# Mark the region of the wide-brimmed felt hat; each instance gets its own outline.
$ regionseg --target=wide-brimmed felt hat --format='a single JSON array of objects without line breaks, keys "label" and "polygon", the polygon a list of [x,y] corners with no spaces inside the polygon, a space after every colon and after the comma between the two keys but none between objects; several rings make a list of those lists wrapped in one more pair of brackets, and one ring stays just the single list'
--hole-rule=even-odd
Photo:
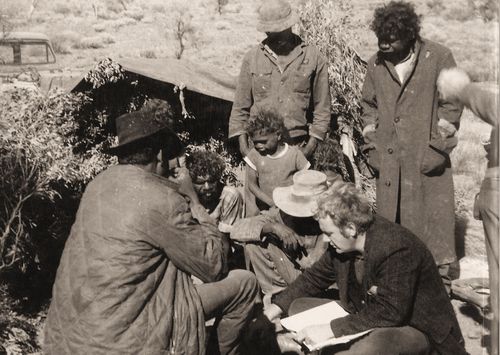
[{"label": "wide-brimmed felt hat", "polygon": [[296,217],[310,217],[315,214],[317,207],[317,200],[327,189],[327,175],[321,172],[313,170],[304,170],[296,172],[293,176],[293,185],[285,187],[278,187],[273,190],[273,201],[277,207],[287,214]]},{"label": "wide-brimmed felt hat", "polygon": [[257,10],[258,16],[257,30],[261,32],[281,32],[291,27],[299,21],[299,17],[288,2],[284,0],[264,0]]},{"label": "wide-brimmed felt hat", "polygon": [[173,112],[170,106],[167,102],[158,100],[152,100],[143,106],[140,110],[124,114],[118,117],[115,122],[118,143],[107,150],[111,154],[119,155],[123,148],[131,143],[136,142],[161,132],[165,132],[165,139],[169,140],[168,146],[182,147],[182,143],[173,129],[174,120],[173,117]]}]

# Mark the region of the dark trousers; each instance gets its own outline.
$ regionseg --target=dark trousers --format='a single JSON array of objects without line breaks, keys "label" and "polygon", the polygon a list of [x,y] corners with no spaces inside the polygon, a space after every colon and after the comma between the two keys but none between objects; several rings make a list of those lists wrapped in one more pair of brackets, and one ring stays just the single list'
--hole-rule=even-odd
[{"label": "dark trousers", "polygon": [[195,286],[198,293],[201,299],[202,305],[206,319],[216,317],[215,329],[216,328],[219,350],[220,354],[238,354],[240,351],[240,343],[243,331],[252,318],[254,306],[258,297],[259,291],[255,275],[245,270],[231,270],[227,277],[217,282],[201,284]]},{"label": "dark trousers", "polygon": [[[367,355],[387,355],[406,354],[410,355],[431,354],[431,347],[426,335],[413,327],[407,326],[402,327],[377,328],[361,338],[353,341],[347,344],[341,344],[322,349],[320,355],[328,355],[332,354],[339,355],[356,355],[360,354]],[[289,309],[289,316],[331,301],[330,299],[312,298],[297,298],[291,305]]]}]

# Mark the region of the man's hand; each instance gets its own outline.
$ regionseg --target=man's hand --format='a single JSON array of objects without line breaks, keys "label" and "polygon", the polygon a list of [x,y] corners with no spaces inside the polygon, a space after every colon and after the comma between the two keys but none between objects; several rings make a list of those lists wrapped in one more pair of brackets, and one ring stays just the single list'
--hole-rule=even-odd
[{"label": "man's hand", "polygon": [[315,344],[326,340],[334,337],[333,331],[331,329],[330,324],[323,324],[319,325],[315,325],[309,326],[303,329],[299,332],[295,334],[294,339],[301,343],[304,342],[310,344]]},{"label": "man's hand", "polygon": [[284,250],[290,253],[297,251],[300,246],[299,236],[290,228],[285,225],[281,223],[273,223],[272,225],[271,232],[278,237],[281,241],[283,245]]},{"label": "man's hand", "polygon": [[305,157],[309,159],[311,157],[315,150],[317,145],[317,139],[314,137],[310,136],[308,141],[306,145],[298,148],[301,150]]},{"label": "man's hand", "polygon": [[193,204],[194,203],[199,204],[199,200],[195,190],[194,189],[191,178],[189,172],[187,168],[174,168],[174,175],[169,179],[175,182],[179,185],[178,192],[183,195],[189,198]]},{"label": "man's hand", "polygon": [[444,119],[439,119],[438,122],[438,131],[441,137],[444,138],[454,137],[457,132],[456,127],[451,123]]},{"label": "man's hand", "polygon": [[376,138],[376,125],[374,124],[369,124],[363,129],[362,134],[364,139],[367,144],[372,143],[374,143]]},{"label": "man's hand", "polygon": [[281,317],[283,311],[282,311],[280,307],[274,304],[270,304],[269,306],[264,309],[264,314],[269,320],[269,321],[273,322],[277,320]]},{"label": "man's hand", "polygon": [[248,138],[246,133],[242,134],[238,137],[239,147],[240,152],[243,157],[245,157],[248,153],[250,149],[248,145]]}]

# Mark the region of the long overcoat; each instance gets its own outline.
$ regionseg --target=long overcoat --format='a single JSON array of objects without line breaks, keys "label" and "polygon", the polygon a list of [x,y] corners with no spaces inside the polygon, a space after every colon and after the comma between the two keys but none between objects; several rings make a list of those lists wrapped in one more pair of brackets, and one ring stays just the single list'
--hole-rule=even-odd
[{"label": "long overcoat", "polygon": [[[393,65],[385,60],[377,53],[369,61],[362,93],[363,118],[365,126],[371,124],[377,127],[374,140],[379,160],[379,173],[376,186],[377,200],[377,213],[392,221],[398,221],[422,239],[431,251],[438,265],[456,261],[455,240],[454,191],[449,153],[454,146],[449,139],[441,141],[437,124],[439,117],[457,126],[463,109],[451,103],[439,100],[436,85],[437,77],[441,69],[456,66],[451,50],[424,38],[416,41],[414,49],[416,57],[413,67],[402,83],[399,78]],[[446,162],[432,172],[423,173],[424,167],[436,155]]]}]

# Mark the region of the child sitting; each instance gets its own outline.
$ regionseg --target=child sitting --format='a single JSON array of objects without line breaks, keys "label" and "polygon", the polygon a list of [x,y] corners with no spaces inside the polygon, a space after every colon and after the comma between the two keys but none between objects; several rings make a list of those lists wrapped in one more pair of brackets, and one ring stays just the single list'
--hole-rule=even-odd
[{"label": "child sitting", "polygon": [[248,185],[251,192],[255,195],[257,205],[261,211],[274,206],[272,195],[274,188],[281,186],[288,186],[292,184],[292,177],[295,172],[309,168],[310,164],[301,151],[295,146],[289,146],[285,141],[288,136],[288,132],[284,124],[284,120],[277,112],[269,110],[259,110],[256,115],[250,119],[247,125],[247,132],[254,146],[244,159],[251,169],[248,175]]}]

